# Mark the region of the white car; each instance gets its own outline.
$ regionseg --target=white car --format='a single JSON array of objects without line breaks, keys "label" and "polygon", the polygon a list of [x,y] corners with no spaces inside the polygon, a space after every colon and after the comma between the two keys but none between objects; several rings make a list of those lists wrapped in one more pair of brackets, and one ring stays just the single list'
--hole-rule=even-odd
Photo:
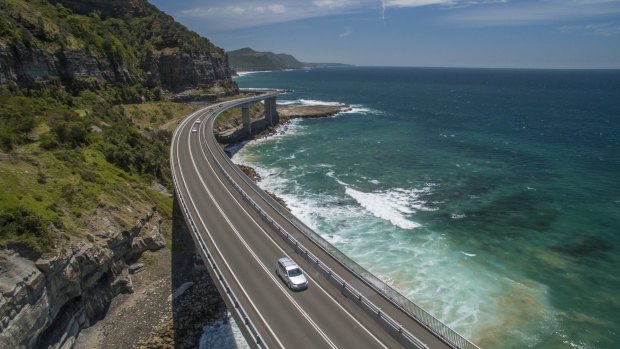
[{"label": "white car", "polygon": [[198,118],[195,122],[196,124],[200,124],[201,122],[200,118],[199,120]]},{"label": "white car", "polygon": [[191,130],[192,133],[194,133],[198,132],[198,128],[197,127],[193,127]]},{"label": "white car", "polygon": [[283,257],[278,260],[276,266],[276,274],[284,280],[288,287],[292,290],[300,290],[308,288],[308,281],[305,275],[302,270],[294,261],[287,257]]}]

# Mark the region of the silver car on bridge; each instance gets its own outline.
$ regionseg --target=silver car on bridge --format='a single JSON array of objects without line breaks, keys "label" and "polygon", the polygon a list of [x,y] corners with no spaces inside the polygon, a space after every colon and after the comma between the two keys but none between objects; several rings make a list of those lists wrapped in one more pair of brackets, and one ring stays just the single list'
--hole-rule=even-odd
[{"label": "silver car on bridge", "polygon": [[291,259],[287,257],[279,258],[276,265],[276,274],[284,280],[288,287],[292,290],[300,290],[308,288],[308,281],[305,275],[300,267]]}]

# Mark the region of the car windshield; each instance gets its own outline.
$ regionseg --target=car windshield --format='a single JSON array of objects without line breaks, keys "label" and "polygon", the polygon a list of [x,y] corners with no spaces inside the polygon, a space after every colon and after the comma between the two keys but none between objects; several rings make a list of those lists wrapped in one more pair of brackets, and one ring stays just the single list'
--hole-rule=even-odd
[{"label": "car windshield", "polygon": [[298,276],[302,274],[302,271],[298,268],[293,268],[295,269],[290,269],[288,272],[288,276],[291,277]]}]

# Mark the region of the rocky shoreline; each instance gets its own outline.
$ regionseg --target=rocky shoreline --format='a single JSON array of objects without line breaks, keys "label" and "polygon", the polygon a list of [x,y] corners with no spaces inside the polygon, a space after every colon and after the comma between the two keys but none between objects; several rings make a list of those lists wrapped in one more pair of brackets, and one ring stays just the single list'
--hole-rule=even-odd
[{"label": "rocky shoreline", "polygon": [[[351,110],[351,106],[344,104],[339,105],[317,106],[278,105],[277,110],[279,122],[277,125],[270,125],[259,131],[250,135],[250,139],[259,139],[269,137],[279,133],[278,128],[284,127],[294,119],[309,118],[317,118],[330,117]],[[231,157],[248,142],[248,136],[242,138],[235,143],[231,144],[221,142]],[[242,172],[248,176],[252,181],[258,184],[261,178],[255,169],[249,166],[242,164],[238,166]],[[270,196],[286,209],[289,209],[284,199],[271,192],[266,191]],[[227,125],[223,126],[224,130],[227,126],[230,128],[236,127],[241,123],[234,119]],[[219,132],[230,132],[233,130],[227,129]],[[257,113],[255,118],[261,117],[261,113]],[[254,122],[261,122],[259,120]]]},{"label": "rocky shoreline", "polygon": [[351,110],[351,106],[344,104],[340,104],[338,105],[303,106],[293,105],[278,105],[276,109],[279,117],[279,123],[276,125],[268,127],[264,130],[252,136],[254,139],[258,139],[268,137],[277,134],[277,127],[284,127],[294,119],[315,118],[320,118],[331,117],[343,112]]},{"label": "rocky shoreline", "polygon": [[330,117],[351,110],[350,106],[345,104],[309,106],[305,105],[277,105],[276,110],[278,123],[274,125],[269,124],[264,118],[263,106],[258,102],[251,110],[250,114],[251,128],[251,133],[249,134],[242,129],[241,111],[232,109],[229,115],[219,117],[216,123],[215,131],[215,136],[218,142],[228,147],[237,145],[245,141],[267,137],[276,134],[279,126],[285,125],[294,119],[307,118],[317,118]]}]

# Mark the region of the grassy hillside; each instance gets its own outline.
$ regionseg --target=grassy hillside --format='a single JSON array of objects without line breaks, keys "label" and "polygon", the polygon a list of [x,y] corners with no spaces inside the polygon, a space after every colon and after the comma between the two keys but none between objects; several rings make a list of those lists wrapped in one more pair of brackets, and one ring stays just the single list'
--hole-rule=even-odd
[{"label": "grassy hillside", "polygon": [[120,60],[138,80],[131,84],[111,83],[91,79],[66,81],[55,76],[25,87],[10,81],[0,81],[0,200],[0,247],[25,249],[38,254],[55,252],[67,241],[74,238],[94,239],[89,233],[89,222],[93,215],[103,211],[119,224],[128,228],[134,225],[136,215],[156,206],[166,221],[171,217],[172,199],[154,189],[153,183],[160,183],[172,193],[168,151],[175,120],[197,108],[193,106],[171,103],[166,92],[149,81],[147,72],[142,66],[147,56],[158,50],[208,51],[215,55],[224,55],[223,51],[185,28],[144,1],[134,0],[125,2],[134,10],[120,17],[106,16],[97,11],[85,14],[75,13],[61,5],[39,0],[0,0],[0,45],[12,45],[17,48],[34,47],[51,52],[63,50]]},{"label": "grassy hillside", "polygon": [[27,91],[0,96],[0,133],[2,137],[0,160],[0,245],[25,247],[39,253],[52,251],[62,245],[62,238],[72,236],[84,237],[91,216],[97,208],[106,207],[120,223],[128,227],[135,223],[128,211],[144,211],[156,205],[164,217],[170,217],[172,203],[170,198],[152,189],[152,183],[157,182],[171,189],[168,151],[172,130],[160,127],[196,108],[164,101],[135,104],[117,104],[108,101],[105,95],[86,91],[74,96],[63,94],[61,89],[49,89],[44,92],[62,95],[54,97],[34,97]]}]

